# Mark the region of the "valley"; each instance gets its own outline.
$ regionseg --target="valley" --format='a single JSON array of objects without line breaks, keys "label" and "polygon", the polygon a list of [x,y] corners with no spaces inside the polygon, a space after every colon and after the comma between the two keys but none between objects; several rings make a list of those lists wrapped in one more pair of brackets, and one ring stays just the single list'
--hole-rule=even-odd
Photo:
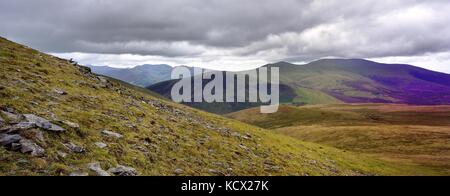
[{"label": "valley", "polygon": [[406,164],[430,168],[443,175],[448,175],[450,171],[450,120],[450,106],[419,106],[388,104],[336,104],[332,105],[296,106],[281,106],[279,112],[274,114],[259,114],[258,109],[249,109],[227,115],[228,117],[271,130],[276,133],[286,135],[300,140],[322,144],[353,152],[361,153],[397,164]]}]

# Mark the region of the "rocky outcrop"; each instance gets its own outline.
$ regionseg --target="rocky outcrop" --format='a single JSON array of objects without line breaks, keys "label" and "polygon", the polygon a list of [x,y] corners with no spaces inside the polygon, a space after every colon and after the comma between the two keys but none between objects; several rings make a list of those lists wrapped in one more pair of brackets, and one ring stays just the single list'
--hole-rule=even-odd
[{"label": "rocky outcrop", "polygon": [[45,150],[41,147],[35,143],[30,140],[26,139],[21,139],[23,140],[20,140],[21,149],[19,150],[23,153],[27,153],[31,154],[31,156],[39,157],[44,155],[45,154]]},{"label": "rocky outcrop", "polygon": [[5,147],[13,151],[19,151],[25,154],[30,154],[33,156],[39,157],[44,155],[45,154],[45,150],[41,147],[32,141],[27,139],[24,139],[21,135],[17,134],[11,134],[13,135],[5,134],[1,134],[0,137],[0,145]]},{"label": "rocky outcrop", "polygon": [[102,169],[100,163],[96,162],[98,163],[92,163],[88,164],[88,168],[92,171],[96,173],[97,176],[112,176],[109,173]]},{"label": "rocky outcrop", "polygon": [[116,168],[112,168],[108,170],[108,172],[116,176],[136,176],[138,175],[137,171],[133,168],[132,167],[128,167],[120,165],[119,164]]},{"label": "rocky outcrop", "polygon": [[24,116],[27,122],[30,123],[34,124],[38,127],[48,131],[57,132],[62,132],[66,131],[65,129],[57,125],[51,123],[47,120],[38,116],[31,114],[25,114]]},{"label": "rocky outcrop", "polygon": [[11,135],[5,134],[1,134],[0,137],[0,145],[7,147],[12,147],[10,146],[14,143],[18,143],[22,138],[21,136],[17,134]]}]

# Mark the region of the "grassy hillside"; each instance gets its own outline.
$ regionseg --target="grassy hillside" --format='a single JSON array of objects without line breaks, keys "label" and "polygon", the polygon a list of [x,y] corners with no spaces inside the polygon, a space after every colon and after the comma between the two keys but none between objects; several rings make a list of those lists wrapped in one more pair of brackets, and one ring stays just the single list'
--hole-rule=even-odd
[{"label": "grassy hillside", "polygon": [[[296,65],[284,62],[264,66],[267,67],[279,67],[280,73],[280,83],[281,87],[280,96],[282,103],[289,103],[293,105],[306,105],[327,104],[350,103],[389,103],[423,105],[435,105],[450,104],[450,75],[431,71],[409,65],[393,64],[382,64],[365,60],[357,59],[325,59],[302,65]],[[196,108],[219,114],[234,112],[256,106],[254,104],[220,103],[204,103],[189,104]],[[172,81],[166,81],[149,87],[149,89],[169,98],[171,88],[175,83]],[[224,108],[221,110],[216,110],[216,108]],[[237,104],[242,107],[236,107]]]},{"label": "grassy hillside", "polygon": [[[147,175],[412,175],[439,174],[434,170],[387,163],[358,153],[345,152],[336,148],[300,141],[256,127],[171,103],[153,96],[143,89],[134,89],[123,83],[94,75],[86,68],[71,64],[66,60],[47,55],[0,38],[0,135],[2,142],[0,149],[0,175],[96,175],[105,174],[105,170],[109,170],[109,174],[130,174],[117,172],[120,165],[133,168],[131,174]],[[45,119],[31,125],[30,115],[26,115],[28,123],[21,114],[32,114]],[[4,142],[13,136],[22,138],[11,143]]]},{"label": "grassy hillside", "polygon": [[345,150],[367,154],[395,163],[408,164],[432,168],[444,175],[450,174],[450,120],[450,106],[414,106],[382,104],[362,105],[337,105],[305,106],[301,107],[283,106],[278,113],[262,115],[258,113],[256,108],[230,114],[229,117],[248,123],[260,126],[300,140],[323,144]]},{"label": "grassy hillside", "polygon": [[[267,65],[266,67],[280,67],[280,78],[282,83],[296,89],[307,88],[327,95],[346,103],[394,103],[424,105],[437,105],[450,103],[450,75],[427,70],[409,65],[397,64],[383,64],[360,59],[323,59],[304,65],[296,65],[283,62],[274,64]],[[312,103],[323,104],[333,104],[337,101],[330,99],[318,99]],[[311,93],[305,93],[301,91],[295,101],[300,102]],[[308,98],[304,102],[308,103]]]}]

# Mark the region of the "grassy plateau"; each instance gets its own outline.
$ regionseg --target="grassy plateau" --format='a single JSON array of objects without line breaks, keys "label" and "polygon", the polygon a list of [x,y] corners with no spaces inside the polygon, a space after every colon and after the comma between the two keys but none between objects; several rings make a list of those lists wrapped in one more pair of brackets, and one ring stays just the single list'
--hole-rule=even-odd
[{"label": "grassy plateau", "polygon": [[230,117],[250,124],[257,125],[263,128],[270,129],[274,132],[293,137],[299,140],[317,143],[352,152],[361,153],[396,164],[406,164],[412,167],[417,167],[417,172],[425,167],[434,171],[439,175],[450,175],[450,106],[418,106],[387,104],[336,104],[334,105],[322,105],[295,107],[291,106],[282,106],[278,113],[266,115],[259,114],[258,109],[250,109],[227,115]]}]

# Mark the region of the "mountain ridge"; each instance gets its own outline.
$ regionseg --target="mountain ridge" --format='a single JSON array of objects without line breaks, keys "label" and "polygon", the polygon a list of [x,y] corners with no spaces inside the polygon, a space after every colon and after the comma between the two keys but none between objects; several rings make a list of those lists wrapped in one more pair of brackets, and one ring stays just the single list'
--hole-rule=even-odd
[{"label": "mountain ridge", "polygon": [[91,66],[93,65],[88,66],[93,72],[98,74],[107,76],[121,80],[137,86],[143,87],[160,82],[165,81],[170,79],[170,74],[173,69],[170,65],[160,64],[156,65],[144,64],[146,65],[141,65],[131,68],[117,68],[106,66]]},{"label": "mountain ridge", "polygon": [[[302,65],[298,65],[285,62],[270,64],[263,66],[267,68],[274,67],[279,67],[280,73],[280,84],[288,90],[283,92],[288,92],[292,91],[296,94],[294,97],[288,96],[281,92],[280,96],[282,100],[289,100],[282,103],[298,105],[317,104],[348,103],[390,103],[420,105],[441,105],[450,104],[450,74],[443,73],[432,71],[406,64],[384,64],[362,59],[323,59]],[[147,87],[149,89],[170,98],[170,90],[175,81],[172,80],[163,82]],[[208,103],[197,103],[194,107],[214,112],[211,108]],[[232,108],[226,112],[234,112],[238,110]],[[235,72],[238,74],[244,72]]]}]

